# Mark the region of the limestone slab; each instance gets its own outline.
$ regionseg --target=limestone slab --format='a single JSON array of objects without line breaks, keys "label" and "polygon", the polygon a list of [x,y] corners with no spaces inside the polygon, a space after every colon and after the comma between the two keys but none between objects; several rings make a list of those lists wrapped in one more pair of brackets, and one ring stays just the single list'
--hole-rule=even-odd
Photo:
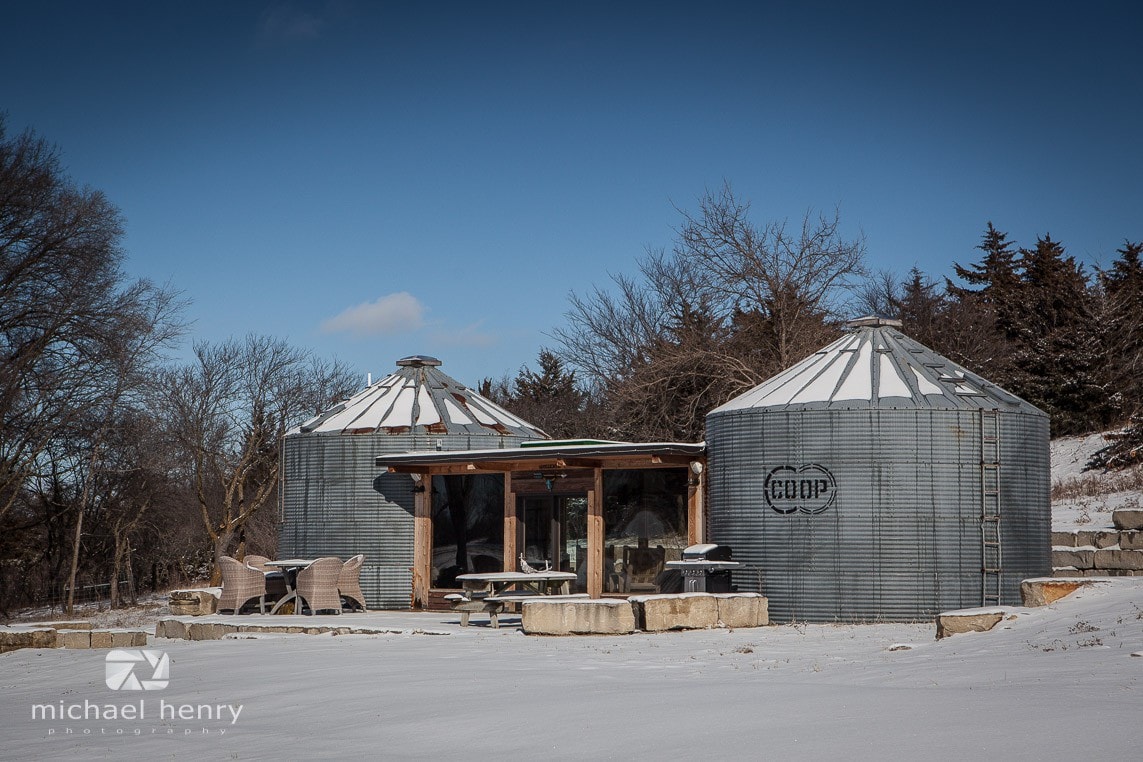
[{"label": "limestone slab", "polygon": [[648,632],[652,632],[682,629],[701,629],[717,627],[719,621],[718,604],[715,598],[708,594],[684,594],[641,596],[631,601],[636,608],[638,626]]},{"label": "limestone slab", "polygon": [[937,639],[942,639],[951,635],[969,632],[985,632],[990,630],[1003,619],[1005,612],[1001,610],[985,611],[971,610],[940,613],[937,617]]},{"label": "limestone slab", "polygon": [[1119,545],[1122,550],[1143,550],[1143,531],[1131,530],[1125,530],[1119,533]]},{"label": "limestone slab", "polygon": [[1143,570],[1143,551],[1129,550],[1097,550],[1094,555],[1094,568],[1104,570]]},{"label": "limestone slab", "polygon": [[714,596],[718,609],[718,619],[720,623],[730,628],[759,627],[768,625],[768,598],[756,593],[744,593],[742,594],[718,594]]},{"label": "limestone slab", "polygon": [[54,648],[56,644],[57,632],[51,628],[14,628],[10,629],[0,629],[0,654],[23,648]]},{"label": "limestone slab", "polygon": [[1090,569],[1094,567],[1095,563],[1095,555],[1096,551],[1090,550],[1053,550],[1051,554],[1052,567],[1072,567],[1078,569]]},{"label": "limestone slab", "polygon": [[1113,512],[1112,517],[1114,526],[1118,529],[1123,530],[1143,530],[1143,510],[1119,510]]},{"label": "limestone slab", "polygon": [[634,632],[636,625],[632,604],[623,600],[600,599],[596,600],[567,600],[554,602],[540,601],[528,601],[522,604],[521,620],[523,631],[528,634],[557,635],[590,634],[628,634]]},{"label": "limestone slab", "polygon": [[89,649],[91,646],[91,630],[57,630],[56,647],[60,648],[75,649]]},{"label": "limestone slab", "polygon": [[1077,534],[1072,532],[1063,532],[1053,531],[1051,534],[1051,545],[1061,547],[1075,547],[1077,544]]},{"label": "limestone slab", "polygon": [[1027,607],[1038,607],[1047,605],[1068,595],[1091,582],[1081,578],[1040,578],[1021,581],[1020,589],[1023,605]]}]

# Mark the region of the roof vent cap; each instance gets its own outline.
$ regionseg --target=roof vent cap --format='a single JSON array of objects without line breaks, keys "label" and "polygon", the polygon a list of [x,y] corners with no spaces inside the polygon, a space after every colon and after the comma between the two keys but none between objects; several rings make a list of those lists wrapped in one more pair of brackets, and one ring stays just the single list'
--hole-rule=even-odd
[{"label": "roof vent cap", "polygon": [[902,321],[896,319],[874,315],[870,315],[851,320],[846,323],[847,328],[878,327],[887,327],[902,328]]},{"label": "roof vent cap", "polygon": [[442,361],[434,357],[423,355],[413,355],[397,360],[396,365],[403,367],[413,367],[436,366],[442,365]]}]

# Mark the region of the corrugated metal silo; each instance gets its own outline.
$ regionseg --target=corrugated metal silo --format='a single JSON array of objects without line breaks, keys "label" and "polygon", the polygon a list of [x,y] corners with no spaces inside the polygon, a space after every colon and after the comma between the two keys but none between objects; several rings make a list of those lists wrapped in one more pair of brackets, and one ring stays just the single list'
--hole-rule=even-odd
[{"label": "corrugated metal silo", "polygon": [[1050,574],[1049,425],[1047,414],[901,334],[899,321],[865,318],[850,323],[851,333],[748,392],[709,413],[706,427],[709,462],[709,525],[711,541],[733,546],[735,559],[749,567],[734,576],[739,589],[766,593],[773,621],[897,621],[927,618],[943,610],[1019,602],[1019,580]]},{"label": "corrugated metal silo", "polygon": [[413,484],[409,475],[379,474],[373,460],[379,455],[414,451],[480,449],[515,446],[525,441],[548,438],[544,432],[504,410],[439,370],[439,359],[415,355],[398,361],[397,371],[368,386],[358,394],[287,433],[283,446],[279,556],[310,558],[333,554],[344,559],[361,552],[366,555],[360,581],[370,609],[408,609],[411,602],[413,551]]}]

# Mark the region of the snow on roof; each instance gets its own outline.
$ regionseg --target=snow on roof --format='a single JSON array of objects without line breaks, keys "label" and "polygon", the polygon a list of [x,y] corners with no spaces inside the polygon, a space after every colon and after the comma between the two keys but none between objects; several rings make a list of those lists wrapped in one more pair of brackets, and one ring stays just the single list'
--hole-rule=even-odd
[{"label": "snow on roof", "polygon": [[1001,409],[1043,415],[1037,408],[904,335],[899,321],[867,316],[848,323],[850,333],[754,388],[713,410],[711,414],[754,408],[922,408]]},{"label": "snow on roof", "polygon": [[354,434],[382,433],[396,435],[419,431],[427,434],[442,435],[454,434],[502,436],[507,435],[531,439],[548,437],[541,429],[519,418],[439,370],[442,361],[432,357],[416,355],[398,360],[396,371],[371,384],[350,398],[312,418],[288,433]]}]

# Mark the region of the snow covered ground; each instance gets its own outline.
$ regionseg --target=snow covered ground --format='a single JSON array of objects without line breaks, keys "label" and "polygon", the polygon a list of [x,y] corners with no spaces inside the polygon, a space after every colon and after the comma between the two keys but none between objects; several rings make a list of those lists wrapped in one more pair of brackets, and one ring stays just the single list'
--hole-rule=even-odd
[{"label": "snow covered ground", "polygon": [[[795,755],[808,759],[956,759],[1055,760],[1136,756],[1143,736],[1143,578],[1121,578],[1088,588],[1043,609],[1014,609],[995,631],[934,641],[934,624],[792,625],[750,629],[566,638],[529,638],[510,625],[492,631],[481,616],[467,629],[448,613],[385,612],[339,618],[390,627],[400,634],[365,636],[265,636],[202,642],[154,640],[152,646],[171,657],[170,684],[160,691],[111,691],[104,682],[106,651],[22,650],[0,656],[0,759],[132,758],[267,759],[430,759],[541,756],[548,759],[767,758]],[[1139,498],[1131,492],[1092,497],[1085,513],[1077,501],[1057,501],[1053,510],[1056,527],[1097,528],[1111,518],[1096,506]],[[1054,442],[1053,483],[1084,479],[1081,468],[1098,441]]]},{"label": "snow covered ground", "polygon": [[[546,638],[526,636],[514,628],[460,627],[450,614],[394,613],[379,615],[403,634],[372,636],[279,636],[203,642],[155,641],[171,659],[170,685],[159,692],[113,692],[104,683],[105,651],[23,650],[0,656],[0,756],[7,759],[126,758],[280,759],[325,758],[440,759],[539,756],[552,759],[763,758],[796,755],[809,759],[1057,759],[1131,757],[1143,741],[1143,581],[1127,578],[1081,591],[1046,608],[1017,610],[993,632],[934,640],[933,624],[818,625],[594,637]],[[37,703],[100,717],[77,720],[32,718]],[[142,701],[144,719],[106,716]]]},{"label": "snow covered ground", "polygon": [[1084,472],[1083,468],[1095,452],[1107,445],[1107,441],[1102,433],[1080,437],[1060,438],[1051,442],[1051,482],[1055,492],[1068,492],[1065,496],[1054,498],[1052,502],[1053,530],[1073,532],[1079,530],[1113,530],[1112,512],[1121,509],[1137,510],[1143,507],[1143,475],[1138,468],[1116,473]]}]

